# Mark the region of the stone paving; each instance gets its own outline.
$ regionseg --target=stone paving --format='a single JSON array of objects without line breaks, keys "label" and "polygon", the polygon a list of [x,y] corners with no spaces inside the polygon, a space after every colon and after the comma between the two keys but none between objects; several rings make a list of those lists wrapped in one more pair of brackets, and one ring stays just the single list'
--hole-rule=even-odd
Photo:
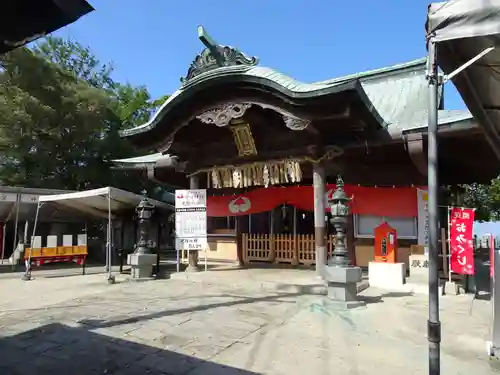
[{"label": "stone paving", "polygon": [[[343,312],[310,286],[317,284],[310,272],[298,272],[291,270],[228,270],[203,273],[188,277],[179,275],[171,279],[145,282],[130,282],[121,277],[116,285],[107,285],[104,275],[40,278],[28,282],[12,279],[0,279],[0,375],[58,374],[161,374],[165,375],[258,374],[427,374],[427,347],[426,332],[427,296],[404,293],[390,293],[370,288],[362,293],[367,307]],[[491,315],[491,302],[479,300],[472,302],[472,296],[446,296],[441,299],[443,329],[442,374],[495,374],[486,357],[485,342],[488,338]]]}]

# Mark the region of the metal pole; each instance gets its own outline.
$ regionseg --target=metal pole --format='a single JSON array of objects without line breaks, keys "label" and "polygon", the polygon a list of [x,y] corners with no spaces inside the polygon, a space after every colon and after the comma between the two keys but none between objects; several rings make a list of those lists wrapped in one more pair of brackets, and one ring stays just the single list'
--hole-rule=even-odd
[{"label": "metal pole", "polygon": [[[494,246],[493,249],[493,276],[492,274],[493,282],[492,294],[493,308],[493,318],[492,337],[492,341],[490,351],[491,351],[490,355],[495,356],[498,358],[500,350],[500,303],[497,302],[500,301],[500,284],[499,286],[500,277],[497,277],[500,270],[500,254],[499,249]],[[494,241],[494,237],[489,241]]]},{"label": "metal pole", "polygon": [[2,232],[2,245],[1,260],[1,264],[3,264],[5,255],[5,244],[6,232],[7,226],[5,222],[3,223]]},{"label": "metal pole", "polygon": [[109,191],[108,194],[108,236],[107,240],[108,246],[107,250],[108,256],[108,283],[114,283],[114,278],[112,275],[112,228],[111,207],[111,191]]},{"label": "metal pole", "polygon": [[108,246],[109,230],[109,226],[110,225],[106,224],[106,235],[105,254],[105,272],[109,272],[109,257]]},{"label": "metal pole", "polygon": [[33,232],[30,241],[30,251],[26,264],[26,269],[21,279],[25,281],[27,281],[31,280],[31,260],[33,251],[35,235],[36,235],[36,231],[38,220],[40,208],[43,203],[38,202],[37,207],[35,218],[35,221],[33,227]]},{"label": "metal pole", "polygon": [[314,230],[315,238],[316,272],[317,276],[322,277],[324,268],[326,264],[325,215],[325,174],[323,166],[318,163],[313,163],[313,182],[314,204]]},{"label": "metal pole", "polygon": [[25,244],[29,243],[28,242],[29,224],[29,221],[27,220],[25,221],[24,236],[24,240],[23,238],[24,244]]},{"label": "metal pole", "polygon": [[19,242],[17,238],[18,233],[18,229],[19,209],[21,197],[21,194],[18,193],[16,197],[16,206],[15,223],[14,232],[13,247],[13,251],[12,253],[14,254],[17,247],[18,242]]},{"label": "metal pole", "polygon": [[439,79],[437,67],[436,50],[436,45],[431,38],[428,44],[428,67],[429,97],[428,120],[428,204],[429,226],[429,302],[428,331],[429,353],[429,375],[440,375],[440,355],[441,327],[439,317],[439,287],[438,258],[438,175],[437,164],[438,158],[437,135],[438,107],[438,97]]},{"label": "metal pole", "polygon": [[180,250],[176,248],[176,272],[179,273],[180,271]]}]

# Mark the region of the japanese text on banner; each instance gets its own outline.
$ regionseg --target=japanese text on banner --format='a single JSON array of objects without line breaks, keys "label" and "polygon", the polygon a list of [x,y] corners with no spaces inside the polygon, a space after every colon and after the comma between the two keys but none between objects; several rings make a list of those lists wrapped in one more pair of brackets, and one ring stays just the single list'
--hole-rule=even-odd
[{"label": "japanese text on banner", "polygon": [[456,207],[450,209],[450,231],[449,235],[451,271],[459,274],[474,275],[474,256],[473,233],[474,213],[474,209],[454,208]]}]

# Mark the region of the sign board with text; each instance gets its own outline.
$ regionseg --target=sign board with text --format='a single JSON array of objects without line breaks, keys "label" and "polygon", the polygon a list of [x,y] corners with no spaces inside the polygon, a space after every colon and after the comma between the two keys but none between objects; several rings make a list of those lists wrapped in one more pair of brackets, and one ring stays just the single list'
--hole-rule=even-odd
[{"label": "sign board with text", "polygon": [[176,250],[202,250],[206,249],[207,243],[207,218],[206,209],[207,197],[206,190],[202,189],[194,189],[190,190],[175,190],[175,220]]},{"label": "sign board with text", "polygon": [[455,273],[469,275],[474,275],[474,247],[473,230],[475,213],[474,209],[453,207],[450,208],[449,227],[450,264],[451,271]]}]

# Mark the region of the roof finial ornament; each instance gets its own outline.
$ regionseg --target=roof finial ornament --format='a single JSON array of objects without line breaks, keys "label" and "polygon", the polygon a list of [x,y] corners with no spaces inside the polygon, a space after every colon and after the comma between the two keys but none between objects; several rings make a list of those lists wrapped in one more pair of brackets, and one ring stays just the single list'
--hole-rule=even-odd
[{"label": "roof finial ornament", "polygon": [[343,188],[344,186],[344,182],[342,176],[339,174],[336,179],[336,184],[337,188]]},{"label": "roof finial ornament", "polygon": [[258,64],[258,58],[254,57],[249,57],[237,49],[232,47],[219,45],[206,31],[203,26],[198,26],[197,30],[200,41],[207,47],[199,54],[196,57],[189,67],[186,77],[182,77],[181,82],[186,85],[190,79],[212,70],[224,67],[235,66],[241,66],[241,69],[250,68]]},{"label": "roof finial ornament", "polygon": [[206,47],[210,52],[214,58],[218,66],[220,67],[224,66],[224,60],[223,56],[220,52],[218,43],[207,33],[203,26],[199,25],[197,29],[198,37],[200,40]]}]

